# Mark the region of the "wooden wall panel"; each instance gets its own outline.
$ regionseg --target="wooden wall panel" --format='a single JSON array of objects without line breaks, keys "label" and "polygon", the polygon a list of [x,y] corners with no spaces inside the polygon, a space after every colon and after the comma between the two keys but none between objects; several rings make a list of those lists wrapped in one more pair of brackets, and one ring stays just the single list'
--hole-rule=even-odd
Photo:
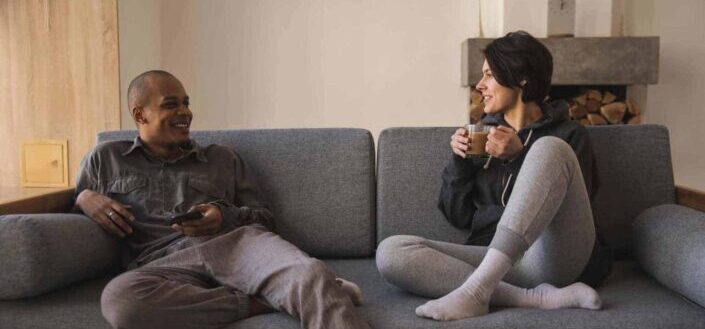
[{"label": "wooden wall panel", "polygon": [[676,185],[676,199],[678,204],[681,205],[705,212],[705,191],[703,191]]},{"label": "wooden wall panel", "polygon": [[69,159],[69,178],[73,186],[82,156],[94,146],[96,133],[104,130],[120,128],[117,5],[116,0],[1,0],[0,5],[0,105],[0,186],[18,186],[20,182],[19,156],[21,141],[29,139],[68,139]]}]

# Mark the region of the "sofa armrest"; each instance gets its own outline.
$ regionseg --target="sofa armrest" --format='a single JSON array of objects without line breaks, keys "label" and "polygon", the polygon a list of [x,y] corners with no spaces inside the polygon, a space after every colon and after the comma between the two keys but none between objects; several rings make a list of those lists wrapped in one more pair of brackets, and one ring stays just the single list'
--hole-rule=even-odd
[{"label": "sofa armrest", "polygon": [[678,204],[698,210],[705,211],[705,192],[681,186],[675,186],[676,194],[676,199]]},{"label": "sofa armrest", "polygon": [[0,280],[0,299],[13,299],[33,296],[48,292],[81,280],[98,277],[119,268],[119,249],[117,239],[110,236],[86,216],[77,214],[26,214],[0,216]]},{"label": "sofa armrest", "polygon": [[684,206],[669,204],[650,208],[641,213],[634,222],[634,256],[643,269],[665,286],[683,295],[701,306],[705,307],[705,242],[705,213]]}]

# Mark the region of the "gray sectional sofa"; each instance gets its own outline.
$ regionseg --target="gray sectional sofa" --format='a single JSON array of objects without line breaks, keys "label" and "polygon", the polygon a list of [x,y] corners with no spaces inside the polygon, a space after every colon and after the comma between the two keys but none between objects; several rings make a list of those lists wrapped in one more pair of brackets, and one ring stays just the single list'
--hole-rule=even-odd
[{"label": "gray sectional sofa", "polygon": [[[276,217],[279,234],[313,255],[322,258],[341,276],[357,282],[364,292],[365,303],[357,309],[377,328],[705,328],[705,213],[676,204],[667,130],[659,125],[589,127],[596,154],[601,185],[593,205],[597,228],[616,252],[617,258],[612,273],[599,289],[605,308],[600,311],[577,310],[493,309],[488,316],[444,323],[415,317],[414,308],[425,300],[385,283],[375,268],[374,251],[377,243],[392,234],[413,234],[446,241],[462,242],[467,234],[448,225],[436,207],[441,171],[450,155],[448,140],[455,128],[389,128],[379,135],[377,156],[371,133],[360,129],[317,129],[195,131],[192,136],[202,144],[217,143],[234,147],[255,171]],[[116,242],[85,217],[73,214],[35,214],[0,216],[0,328],[110,328],[101,316],[99,300],[102,287],[119,271]],[[226,328],[298,328],[298,322],[282,313],[256,316],[233,324]],[[101,132],[99,141],[133,138],[135,131]]]}]

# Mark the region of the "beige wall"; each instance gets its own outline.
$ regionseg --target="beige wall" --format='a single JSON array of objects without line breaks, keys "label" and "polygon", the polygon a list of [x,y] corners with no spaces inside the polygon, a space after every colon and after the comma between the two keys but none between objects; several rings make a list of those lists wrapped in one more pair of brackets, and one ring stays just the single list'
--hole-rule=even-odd
[{"label": "beige wall", "polygon": [[670,131],[672,154],[676,183],[682,185],[705,190],[705,108],[702,101],[705,90],[705,16],[705,0],[681,0],[677,1],[653,0],[629,0],[626,5],[626,10],[635,13],[626,20],[626,33],[632,35],[660,35],[660,68],[658,85],[648,86],[648,110],[645,114],[645,122],[665,125]]},{"label": "beige wall", "polygon": [[69,182],[73,184],[81,159],[86,152],[94,146],[97,132],[120,127],[118,87],[117,5],[115,0],[67,0],[45,1],[5,0],[0,2],[0,105],[0,149],[2,153],[2,164],[0,168],[0,187],[15,187],[20,184],[19,159],[20,147],[22,140],[47,139],[68,140]]},{"label": "beige wall", "polygon": [[[375,136],[384,128],[394,126],[456,126],[465,120],[466,91],[460,87],[460,43],[466,38],[479,35],[479,0],[367,0],[355,1],[333,0],[296,0],[205,1],[187,0],[119,0],[121,88],[123,94],[130,78],[147,69],[159,67],[170,70],[182,79],[192,96],[196,129],[312,127],[359,127],[371,130]],[[657,35],[661,37],[659,85],[650,86],[645,121],[665,125],[670,129],[676,182],[705,190],[705,156],[701,151],[705,138],[701,131],[705,118],[705,109],[699,104],[705,85],[705,5],[702,0],[679,0],[676,7],[666,0],[624,0],[624,31],[626,35]],[[122,128],[133,129],[122,95]],[[486,17],[482,22],[489,32],[493,21]],[[485,11],[493,10],[485,4]]]},{"label": "beige wall", "polygon": [[118,15],[120,54],[119,58],[120,72],[120,98],[121,129],[135,129],[134,122],[128,112],[126,102],[126,92],[132,78],[142,72],[161,67],[161,24],[159,12],[161,4],[157,1],[127,0],[118,0],[117,5]]},{"label": "beige wall", "polygon": [[358,127],[371,130],[375,136],[384,128],[394,126],[434,126],[461,125],[465,119],[467,91],[460,87],[460,45],[465,38],[477,35],[479,28],[476,21],[478,6],[476,0],[368,0],[356,1],[334,0],[277,0],[221,1],[175,0],[145,2],[140,0],[119,0],[119,7],[123,128],[134,128],[125,106],[124,93],[130,79],[146,69],[159,67],[171,71],[182,80],[191,95],[195,129],[313,127]]}]

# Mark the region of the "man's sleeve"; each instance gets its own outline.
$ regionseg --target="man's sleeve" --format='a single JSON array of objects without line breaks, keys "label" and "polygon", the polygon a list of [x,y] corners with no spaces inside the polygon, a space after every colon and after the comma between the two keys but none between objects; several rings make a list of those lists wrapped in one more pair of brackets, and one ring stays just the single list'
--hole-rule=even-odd
[{"label": "man's sleeve", "polygon": [[274,231],[274,217],[272,213],[262,201],[259,194],[259,190],[254,175],[242,160],[237,153],[234,153],[235,169],[235,195],[233,201],[223,200],[212,202],[220,208],[223,219],[223,229],[231,229],[246,225],[258,223],[263,225],[269,229]]},{"label": "man's sleeve", "polygon": [[439,198],[438,207],[442,212],[449,223],[458,228],[465,229],[471,228],[474,215],[476,208],[470,196],[474,188],[475,176],[479,166],[473,162],[473,158],[464,159],[454,154],[443,172],[442,179],[443,180]]},{"label": "man's sleeve", "polygon": [[81,209],[77,206],[76,201],[79,194],[86,189],[99,192],[99,178],[97,170],[98,166],[98,160],[94,150],[85,155],[81,162],[74,195],[72,212],[77,213],[82,213]]}]

